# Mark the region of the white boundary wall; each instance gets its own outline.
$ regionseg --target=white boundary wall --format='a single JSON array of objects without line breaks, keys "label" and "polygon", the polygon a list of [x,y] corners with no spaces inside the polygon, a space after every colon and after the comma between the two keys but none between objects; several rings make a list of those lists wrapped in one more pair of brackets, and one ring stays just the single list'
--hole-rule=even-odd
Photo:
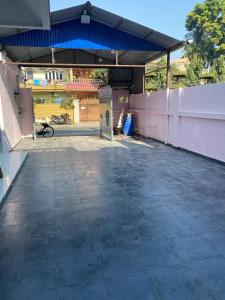
[{"label": "white boundary wall", "polygon": [[131,95],[129,110],[135,114],[136,125],[135,126],[142,135],[162,141],[184,149],[186,149],[225,162],[225,84],[213,84],[209,85],[172,90],[148,93],[135,95]]},{"label": "white boundary wall", "polygon": [[33,130],[32,95],[31,89],[21,89],[20,92],[21,102],[20,104],[22,111],[21,113],[19,110],[18,104],[15,97],[15,93],[19,91],[18,87],[18,83],[19,69],[15,66],[10,66],[4,63],[0,56],[0,125],[2,144],[2,151],[7,152],[13,149],[13,148],[24,136],[31,135]]}]

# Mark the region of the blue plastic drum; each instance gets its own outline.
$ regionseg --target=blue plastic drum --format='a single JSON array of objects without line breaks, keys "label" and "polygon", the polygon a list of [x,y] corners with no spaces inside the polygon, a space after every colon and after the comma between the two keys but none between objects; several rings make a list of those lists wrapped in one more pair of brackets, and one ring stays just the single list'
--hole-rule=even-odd
[{"label": "blue plastic drum", "polygon": [[129,136],[135,135],[134,134],[134,119],[133,114],[129,113],[128,112],[125,116],[123,126],[123,134]]}]

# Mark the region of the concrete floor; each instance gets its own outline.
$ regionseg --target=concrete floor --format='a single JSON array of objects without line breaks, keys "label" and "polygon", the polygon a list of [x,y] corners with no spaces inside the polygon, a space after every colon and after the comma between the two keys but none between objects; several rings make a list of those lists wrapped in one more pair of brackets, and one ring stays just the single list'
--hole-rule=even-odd
[{"label": "concrete floor", "polygon": [[192,300],[225,299],[225,167],[214,162],[179,151],[155,142],[130,140],[110,142],[93,137],[62,137],[46,139],[39,139],[35,142],[27,139],[18,145],[17,150],[30,150],[30,153],[13,187],[0,211],[0,299],[42,299],[67,299],[154,300]]}]

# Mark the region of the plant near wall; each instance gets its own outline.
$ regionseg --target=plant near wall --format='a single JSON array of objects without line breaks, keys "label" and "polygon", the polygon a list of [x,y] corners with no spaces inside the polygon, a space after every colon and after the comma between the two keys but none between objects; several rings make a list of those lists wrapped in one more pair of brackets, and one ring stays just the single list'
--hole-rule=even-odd
[{"label": "plant near wall", "polygon": [[146,73],[146,80],[145,87],[147,91],[156,91],[160,90],[165,89],[166,85],[166,59],[167,58],[163,57],[153,65],[149,65],[147,68]]},{"label": "plant near wall", "polygon": [[180,88],[185,87],[186,75],[186,71],[184,70],[182,70],[174,64],[172,64],[171,67],[171,80],[170,87],[174,89],[176,88]]},{"label": "plant near wall", "polygon": [[200,84],[200,80],[204,67],[204,62],[202,58],[198,55],[197,54],[193,54],[192,57],[192,59],[190,59],[190,64],[187,65],[187,69],[185,81],[185,85],[188,86],[195,86]]},{"label": "plant near wall", "polygon": [[68,111],[74,109],[74,103],[73,105],[74,98],[65,98],[62,100],[61,107],[61,108],[65,109],[66,113],[66,115]]}]

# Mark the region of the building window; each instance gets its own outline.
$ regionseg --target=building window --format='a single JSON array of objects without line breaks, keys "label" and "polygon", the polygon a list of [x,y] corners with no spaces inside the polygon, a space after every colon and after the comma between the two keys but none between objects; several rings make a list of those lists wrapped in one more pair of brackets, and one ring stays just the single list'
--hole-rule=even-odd
[{"label": "building window", "polygon": [[33,78],[33,71],[31,70],[27,70],[25,73],[25,78],[28,80],[32,80]]},{"label": "building window", "polygon": [[48,71],[45,75],[46,79],[49,80],[62,80],[63,78],[63,73],[59,72],[55,70],[52,70]]}]

